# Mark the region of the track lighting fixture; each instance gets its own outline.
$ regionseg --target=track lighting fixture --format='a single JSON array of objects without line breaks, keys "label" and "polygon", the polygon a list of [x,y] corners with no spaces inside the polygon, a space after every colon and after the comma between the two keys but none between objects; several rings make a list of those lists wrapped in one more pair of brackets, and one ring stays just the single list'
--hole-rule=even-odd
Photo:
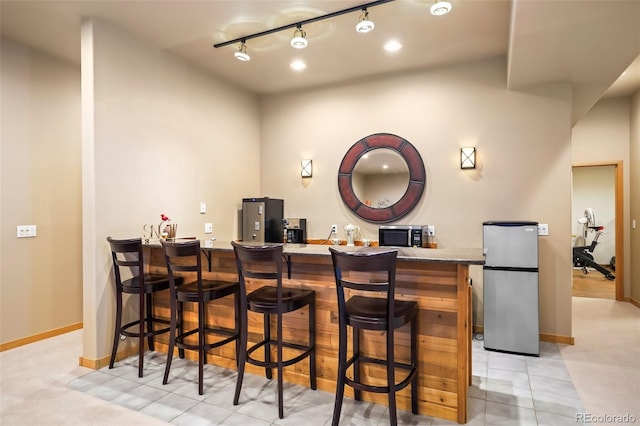
[{"label": "track lighting fixture", "polygon": [[292,47],[296,48],[297,49],[303,49],[307,47],[308,43],[308,42],[306,38],[306,31],[302,30],[301,26],[298,26],[296,30],[294,31],[294,35],[290,43]]},{"label": "track lighting fixture", "polygon": [[435,3],[431,6],[430,10],[432,15],[434,15],[439,16],[444,15],[450,12],[452,8],[452,4],[448,1],[444,0],[435,0]]},{"label": "track lighting fixture", "polygon": [[241,41],[241,43],[238,50],[234,54],[235,58],[243,62],[250,61],[250,57],[246,50],[247,50],[246,45],[244,41]]},{"label": "track lighting fixture", "polygon": [[301,27],[308,24],[325,20],[349,13],[362,11],[361,18],[356,26],[356,31],[364,33],[371,31],[374,27],[374,23],[368,19],[368,13],[367,9],[387,3],[393,2],[395,0],[377,0],[356,6],[307,19],[275,28],[253,34],[247,35],[231,40],[219,43],[213,45],[214,49],[234,44],[240,42],[242,43],[239,50],[234,55],[240,60],[247,61],[251,59],[246,52],[245,42],[251,39],[265,36],[288,29],[295,28],[294,37],[291,41],[291,45],[295,48],[301,49],[307,46],[308,42],[306,38],[306,33]]},{"label": "track lighting fixture", "polygon": [[357,23],[356,27],[356,31],[359,33],[367,33],[373,30],[375,26],[374,22],[370,20],[369,19],[368,14],[368,10],[365,8],[362,13],[358,23]]}]

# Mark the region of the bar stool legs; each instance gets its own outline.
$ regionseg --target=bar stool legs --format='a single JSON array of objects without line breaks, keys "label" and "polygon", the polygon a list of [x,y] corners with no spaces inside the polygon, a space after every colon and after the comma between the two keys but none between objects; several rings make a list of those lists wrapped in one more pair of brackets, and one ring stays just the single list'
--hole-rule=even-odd
[{"label": "bar stool legs", "polygon": [[[265,367],[265,377],[271,380],[273,376],[273,369],[276,368],[277,380],[278,408],[279,418],[284,418],[283,390],[284,376],[284,367],[299,361],[308,356],[309,364],[310,386],[312,390],[317,390],[315,335],[315,293],[311,293],[309,305],[309,346],[287,343],[283,341],[282,315],[277,315],[277,328],[275,341],[271,337],[271,314],[263,314],[264,328],[264,335],[262,341],[248,348],[248,331],[245,327],[248,322],[248,310],[242,310],[240,315],[241,331],[239,345],[241,349],[238,358],[238,374],[234,396],[233,404],[238,405],[243,381],[246,362]],[[284,359],[284,347],[292,347],[305,352],[292,359]],[[260,348],[264,346],[264,362],[253,359],[250,354]],[[276,361],[271,358],[271,349],[275,342],[276,349]]]}]

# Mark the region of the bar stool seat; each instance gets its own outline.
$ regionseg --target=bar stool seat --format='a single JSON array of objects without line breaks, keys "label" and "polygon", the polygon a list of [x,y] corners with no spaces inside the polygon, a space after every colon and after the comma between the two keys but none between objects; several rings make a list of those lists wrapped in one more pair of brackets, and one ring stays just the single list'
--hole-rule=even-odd
[{"label": "bar stool seat", "polygon": [[[337,386],[332,425],[338,426],[346,384],[354,389],[355,400],[361,400],[362,391],[388,394],[390,425],[397,426],[396,392],[411,384],[411,405],[413,414],[418,414],[418,400],[417,396],[418,382],[417,369],[418,303],[413,301],[395,300],[395,281],[397,250],[365,249],[355,252],[346,252],[330,247],[335,274],[338,305],[339,343]],[[385,331],[386,359],[367,355],[360,351],[360,340],[361,330],[374,330]],[[410,363],[398,362],[395,357],[395,341],[394,330],[410,324]],[[386,385],[368,384],[361,375],[361,364],[369,363],[386,366]],[[352,356],[348,358],[347,326],[353,327],[352,340]],[[407,372],[400,380],[396,379],[396,368]],[[345,296],[345,289],[354,294],[347,300]],[[373,296],[364,296],[358,293],[370,294]],[[352,375],[347,373],[353,367]]]},{"label": "bar stool seat", "polygon": [[[386,299],[365,297],[361,296],[352,296],[346,303],[346,309],[347,325],[365,329],[376,330],[374,329],[385,330],[388,328],[387,323],[387,303]],[[408,301],[395,301],[394,315],[390,328],[395,329],[409,323],[416,314],[416,303]]]},{"label": "bar stool seat", "polygon": [[[265,286],[253,291],[248,298],[248,307],[250,311],[273,314],[277,314],[277,303],[273,303],[277,300],[277,287]],[[308,298],[313,292],[309,290],[303,290],[295,288],[287,288],[282,291],[281,303],[283,312],[290,312],[301,308],[309,304]]]}]

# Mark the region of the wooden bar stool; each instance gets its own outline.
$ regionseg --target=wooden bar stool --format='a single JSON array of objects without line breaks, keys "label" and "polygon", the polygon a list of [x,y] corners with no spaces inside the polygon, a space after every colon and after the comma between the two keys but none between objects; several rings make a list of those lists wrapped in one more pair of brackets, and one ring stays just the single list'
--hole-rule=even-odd
[{"label": "wooden bar stool", "polygon": [[[283,368],[292,365],[309,357],[309,372],[311,389],[316,389],[315,322],[315,291],[282,286],[282,270],[283,248],[282,244],[270,245],[245,245],[235,242],[231,242],[235,252],[240,286],[241,348],[238,365],[238,374],[233,404],[238,406],[246,362],[265,368],[266,377],[272,379],[272,368],[277,368],[278,406],[280,420],[284,417],[283,402]],[[309,326],[308,344],[285,342],[283,338],[283,314],[295,311],[308,305]],[[262,340],[248,348],[248,311],[264,314],[264,333]],[[271,281],[274,285],[265,285],[247,294],[247,280]],[[277,326],[276,339],[272,340],[270,319],[271,315],[275,315]],[[283,350],[284,347],[296,350],[297,355],[284,360]],[[264,359],[259,359],[251,354],[264,346]],[[276,360],[271,359],[271,348],[276,347]]]},{"label": "wooden bar stool", "polygon": [[[144,273],[143,247],[141,238],[127,239],[114,239],[108,236],[107,240],[110,245],[112,256],[115,279],[116,295],[116,321],[109,369],[113,368],[116,359],[117,351],[121,336],[138,338],[138,376],[143,378],[143,369],[145,345],[144,340],[147,337],[149,350],[154,350],[154,336],[165,333],[169,331],[169,320],[154,318],[153,313],[153,293],[170,288],[168,275]],[[135,294],[139,295],[138,306],[138,319],[122,326],[123,306],[123,294]],[[134,277],[122,280],[121,267],[131,268]],[[182,285],[182,279],[177,279],[175,285]],[[163,328],[157,328],[156,324],[162,324]]]},{"label": "wooden bar stool", "polygon": [[[417,364],[418,307],[417,302],[395,300],[395,282],[397,250],[362,249],[356,252],[346,252],[330,247],[334,268],[337,292],[339,332],[339,360],[336,395],[332,425],[337,426],[339,422],[344,392],[345,383],[354,389],[355,400],[360,400],[362,391],[388,394],[390,425],[397,426],[396,400],[396,392],[411,384],[411,404],[413,413],[418,415],[417,382]],[[386,332],[386,359],[367,356],[360,351],[360,330],[377,330]],[[396,362],[394,352],[395,344],[394,331],[410,322],[410,364]],[[361,364],[372,363],[386,366],[386,386],[366,384],[361,375]],[[347,325],[353,327],[352,356],[347,360]],[[407,374],[401,381],[396,381],[395,369],[407,370]],[[359,294],[376,294],[382,293],[385,297],[372,297]],[[354,294],[345,301],[345,289]],[[347,371],[353,365],[352,377],[347,376]]]},{"label": "wooden bar stool", "polygon": [[[239,289],[238,283],[203,279],[202,273],[200,241],[196,240],[185,242],[169,242],[161,240],[168,271],[171,295],[171,311],[170,334],[167,361],[163,380],[163,384],[167,384],[175,346],[179,349],[181,357],[185,349],[198,351],[198,394],[203,395],[203,372],[207,351],[234,341],[236,342],[236,361],[238,356],[239,321],[238,317]],[[234,329],[208,326],[206,307],[207,302],[222,298],[230,295],[234,296],[235,324]],[[189,330],[184,330],[184,322],[182,318],[183,306],[185,302],[197,303],[198,312],[197,327]],[[196,274],[195,281],[178,286],[178,282],[181,278],[175,275],[176,272]],[[190,338],[195,334],[197,338],[197,343],[191,343]],[[207,342],[210,336],[219,337],[213,342]]]}]

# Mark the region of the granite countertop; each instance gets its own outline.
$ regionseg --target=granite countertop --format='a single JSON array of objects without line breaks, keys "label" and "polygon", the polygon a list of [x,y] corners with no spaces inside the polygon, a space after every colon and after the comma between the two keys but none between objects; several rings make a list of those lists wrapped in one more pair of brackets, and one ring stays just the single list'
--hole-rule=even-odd
[{"label": "granite countertop", "polygon": [[[375,251],[393,249],[398,249],[398,259],[419,262],[431,262],[454,263],[473,265],[483,265],[485,261],[482,248],[446,248],[436,249],[401,247],[375,247],[349,246],[342,245],[340,246],[333,246],[343,251],[350,252],[365,250],[368,251]],[[329,249],[330,245],[312,244],[284,244],[283,253],[287,255],[305,256],[330,255]],[[202,249],[206,251],[232,251],[232,247],[230,241],[213,241],[204,238],[201,242]],[[265,243],[254,243],[258,245],[262,245]]]}]

